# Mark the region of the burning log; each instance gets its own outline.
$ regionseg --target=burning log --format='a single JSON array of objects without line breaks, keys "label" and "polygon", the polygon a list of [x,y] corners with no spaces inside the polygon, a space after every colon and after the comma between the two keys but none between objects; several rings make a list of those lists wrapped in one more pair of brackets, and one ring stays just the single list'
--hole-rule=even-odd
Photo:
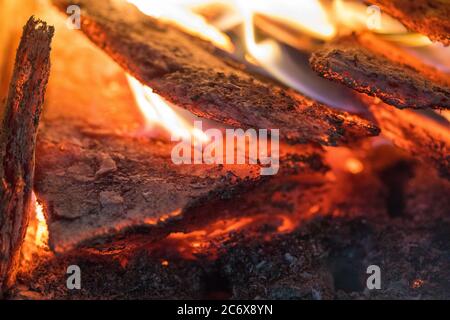
[{"label": "burning log", "polygon": [[390,15],[398,19],[408,28],[413,31],[419,32],[428,36],[431,40],[441,42],[446,45],[450,45],[450,25],[448,22],[448,18],[450,15],[450,7],[448,1],[442,0],[433,1],[421,0],[416,1],[402,0],[370,0],[370,2],[378,6]]},{"label": "burning log", "polygon": [[399,110],[393,107],[380,102],[381,103],[372,103],[370,109],[381,126],[383,134],[393,141],[395,145],[409,152],[420,159],[425,163],[430,164],[436,168],[441,176],[450,180],[450,137],[448,129],[448,124],[442,125],[427,116],[411,110]]},{"label": "burning log", "polygon": [[[59,31],[55,37],[53,46],[54,66],[49,86],[46,110],[38,139],[36,162],[35,190],[48,218],[50,245],[54,250],[61,252],[79,244],[117,236],[122,231],[144,231],[147,240],[167,233],[171,225],[176,225],[175,232],[182,222],[185,226],[199,214],[196,207],[205,207],[203,220],[213,217],[217,210],[213,202],[215,198],[230,202],[230,197],[241,190],[259,183],[260,167],[256,165],[208,165],[202,164],[177,166],[172,163],[171,154],[172,143],[146,137],[153,134],[153,129],[141,131],[143,117],[136,106],[122,69],[83,35],[64,28],[64,20],[58,15],[49,17]],[[280,164],[282,173],[311,172],[323,172],[327,170],[322,160],[323,151],[320,146],[306,145],[301,147],[280,145]],[[67,96],[74,97],[68,101]]]},{"label": "burning log", "polygon": [[334,110],[324,105],[319,104],[288,89],[283,88],[247,72],[229,56],[206,42],[183,32],[175,26],[163,23],[143,14],[133,6],[125,2],[105,1],[78,1],[57,0],[53,2],[65,12],[68,5],[77,4],[83,9],[82,29],[91,40],[106,51],[117,62],[132,75],[169,101],[201,117],[218,121],[232,126],[244,128],[281,128],[280,137],[292,143],[305,143],[314,142],[325,145],[336,145],[353,141],[359,138],[377,135],[380,131],[373,124],[356,116]]},{"label": "burning log", "polygon": [[[159,241],[148,243],[138,239],[126,238],[111,245],[77,250],[42,261],[32,274],[25,274],[20,279],[24,286],[20,291],[43,298],[64,299],[210,299],[214,297],[241,299],[324,299],[328,298],[363,299],[386,299],[411,298],[421,294],[423,298],[449,298],[448,237],[450,222],[448,214],[449,200],[449,183],[430,172],[428,167],[421,164],[414,166],[414,177],[404,186],[405,210],[403,215],[393,219],[385,212],[385,185],[380,182],[378,176],[380,162],[385,162],[382,171],[397,162],[385,148],[380,146],[376,151],[372,150],[371,160],[363,174],[351,178],[338,176],[336,183],[305,182],[302,176],[277,177],[260,185],[255,189],[240,195],[239,200],[217,208],[216,214],[209,217],[218,221],[181,234],[173,234]],[[367,266],[371,263],[378,263],[386,269],[385,290],[366,290]],[[83,290],[66,290],[66,268],[74,263],[83,269]],[[229,230],[221,211],[242,211],[240,224]],[[291,218],[293,225],[272,223],[281,215]],[[409,287],[417,278],[427,280],[423,288]],[[256,213],[266,213],[266,218],[258,222]],[[186,258],[188,252],[193,252],[194,257]],[[216,228],[224,224],[226,229]]]},{"label": "burning log", "polygon": [[28,222],[28,216],[31,205],[31,201],[34,173],[34,159],[36,136],[46,88],[50,70],[50,44],[55,30],[44,22],[31,17],[24,28],[22,38],[17,52],[15,65],[8,98],[6,103],[2,128],[1,147],[0,177],[2,182],[0,188],[0,294],[6,290],[13,284],[17,270],[21,247],[25,234]]},{"label": "burning log", "polygon": [[114,235],[128,229],[139,228],[150,229],[183,217],[193,208],[217,198],[229,197],[239,190],[259,180],[259,171],[256,165],[175,165],[171,159],[171,153],[174,143],[122,136],[96,135],[92,129],[82,125],[74,126],[72,122],[57,121],[58,123],[46,123],[49,129],[42,129],[37,150],[38,163],[36,177],[35,191],[49,218],[50,247],[57,252],[65,251],[86,240]]},{"label": "burning log", "polygon": [[[50,234],[50,247],[57,252],[62,252],[84,243],[91,244],[103,239],[108,240],[121,234],[135,232],[144,232],[149,239],[159,237],[167,233],[173,223],[182,220],[185,226],[189,220],[195,219],[199,209],[206,206],[209,215],[214,214],[215,210],[211,204],[218,199],[227,200],[258,183],[261,179],[259,166],[247,164],[243,165],[190,164],[177,165],[172,162],[171,154],[174,143],[146,138],[130,137],[105,133],[102,129],[97,131],[90,126],[73,120],[65,121],[60,118],[56,121],[47,121],[39,136],[35,190],[38,198],[42,203],[47,216]],[[301,172],[322,172],[327,170],[321,159],[321,149],[311,147],[301,151],[281,151],[282,172],[294,173]]]},{"label": "burning log", "polygon": [[319,74],[325,78],[342,83],[360,92],[379,98],[385,102],[401,109],[406,108],[424,109],[428,108],[443,109],[450,109],[450,81],[446,76],[430,66],[426,65],[399,48],[393,46],[369,34],[362,34],[340,38],[313,54],[310,61],[312,68]]}]

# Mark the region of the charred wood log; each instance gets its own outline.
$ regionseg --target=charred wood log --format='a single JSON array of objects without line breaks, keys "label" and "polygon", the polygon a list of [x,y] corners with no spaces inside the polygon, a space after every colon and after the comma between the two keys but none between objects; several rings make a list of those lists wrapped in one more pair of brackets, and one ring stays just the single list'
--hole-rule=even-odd
[{"label": "charred wood log", "polygon": [[44,22],[31,17],[25,26],[22,38],[17,52],[15,65],[8,98],[6,104],[1,136],[0,175],[1,182],[0,189],[0,293],[10,287],[14,280],[17,270],[21,247],[26,231],[31,201],[34,173],[34,159],[36,136],[46,88],[50,70],[50,44],[55,30]]},{"label": "charred wood log", "polygon": [[450,25],[448,22],[448,18],[450,15],[450,7],[448,1],[444,0],[433,0],[435,1],[421,0],[412,1],[406,0],[369,0],[370,3],[380,6],[380,8],[390,15],[398,19],[408,28],[413,31],[419,32],[428,36],[431,40],[441,42],[446,45],[450,45]]},{"label": "charred wood log", "polygon": [[373,124],[356,116],[334,110],[324,105],[315,102],[290,90],[282,88],[269,81],[248,72],[228,55],[206,42],[185,33],[173,25],[165,24],[143,14],[132,5],[125,2],[107,1],[79,1],[55,0],[54,3],[64,12],[69,4],[77,4],[83,9],[82,29],[91,40],[104,50],[129,73],[169,101],[201,117],[215,120],[232,126],[244,128],[279,128],[281,138],[292,143],[305,143],[314,142],[326,145],[336,145],[353,141],[359,138],[376,135],[380,132]]},{"label": "charred wood log", "polygon": [[339,82],[359,92],[379,98],[389,104],[402,109],[407,108],[424,109],[428,108],[441,109],[450,109],[450,82],[448,78],[433,67],[426,65],[399,48],[369,34],[359,34],[340,38],[313,54],[310,61],[312,68],[320,75],[330,80]]}]

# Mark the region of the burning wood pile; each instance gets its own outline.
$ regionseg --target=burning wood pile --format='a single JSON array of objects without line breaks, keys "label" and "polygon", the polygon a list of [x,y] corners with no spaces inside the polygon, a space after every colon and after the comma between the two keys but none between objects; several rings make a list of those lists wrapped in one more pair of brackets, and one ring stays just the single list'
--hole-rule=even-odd
[{"label": "burning wood pile", "polygon": [[[449,6],[441,1],[363,1],[332,0],[302,2],[278,1],[205,1],[173,0],[167,2],[130,0],[28,0],[28,6],[9,1],[0,2],[3,14],[26,10],[47,22],[31,17],[24,27],[14,64],[10,48],[18,46],[17,22],[3,22],[8,34],[0,34],[2,54],[0,96],[8,97],[2,111],[0,211],[0,293],[10,299],[177,299],[190,298],[279,299],[450,298],[450,236],[449,196],[450,162],[449,148],[450,66]],[[378,266],[383,274],[379,291],[366,287],[367,267]],[[81,284],[67,288],[68,268],[75,266],[82,272]],[[2,80],[10,79],[9,91]]]}]

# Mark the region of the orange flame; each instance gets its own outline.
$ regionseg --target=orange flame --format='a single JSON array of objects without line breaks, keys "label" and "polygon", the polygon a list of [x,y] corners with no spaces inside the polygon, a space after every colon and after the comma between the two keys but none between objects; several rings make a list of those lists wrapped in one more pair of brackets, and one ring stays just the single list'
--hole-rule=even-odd
[{"label": "orange flame", "polygon": [[47,248],[48,246],[48,241],[49,235],[47,223],[43,212],[43,206],[36,199],[35,205],[36,211],[35,209],[36,214],[37,224],[35,240],[35,244],[39,247],[43,248]]}]

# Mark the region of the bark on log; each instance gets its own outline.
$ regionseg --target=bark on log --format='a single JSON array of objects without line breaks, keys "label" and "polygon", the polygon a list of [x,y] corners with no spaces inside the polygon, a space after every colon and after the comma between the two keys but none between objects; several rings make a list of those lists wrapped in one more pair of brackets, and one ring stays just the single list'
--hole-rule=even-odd
[{"label": "bark on log", "polygon": [[425,109],[429,108],[440,109],[450,109],[450,80],[447,75],[430,66],[426,65],[421,61],[399,48],[368,33],[339,38],[322,49],[314,53],[310,60],[312,68],[323,77],[343,84],[355,90],[378,98],[389,104],[402,109],[406,108]]},{"label": "bark on log", "polygon": [[324,105],[315,102],[291,90],[282,88],[267,80],[250,73],[224,53],[206,42],[185,33],[173,25],[165,24],[143,14],[134,6],[123,1],[54,0],[53,2],[64,12],[69,4],[79,5],[82,10],[82,29],[91,40],[104,50],[129,73],[169,101],[201,117],[211,119],[233,126],[243,128],[280,128],[280,138],[293,143],[305,143],[314,142],[326,145],[336,145],[353,141],[359,138],[376,135],[380,132],[373,124],[356,116],[334,110]]},{"label": "bark on log", "polygon": [[450,11],[450,6],[448,0],[413,0],[369,0],[370,3],[380,6],[380,8],[390,15],[398,19],[408,28],[413,31],[419,32],[428,36],[431,40],[441,42],[446,45],[450,45],[450,25],[449,21]]},{"label": "bark on log", "polygon": [[17,52],[15,66],[6,105],[1,137],[0,174],[0,293],[8,289],[13,282],[17,269],[21,246],[25,235],[30,207],[34,172],[34,158],[36,135],[43,105],[45,92],[50,70],[50,44],[55,30],[44,22],[31,17],[25,26],[20,44]]}]

